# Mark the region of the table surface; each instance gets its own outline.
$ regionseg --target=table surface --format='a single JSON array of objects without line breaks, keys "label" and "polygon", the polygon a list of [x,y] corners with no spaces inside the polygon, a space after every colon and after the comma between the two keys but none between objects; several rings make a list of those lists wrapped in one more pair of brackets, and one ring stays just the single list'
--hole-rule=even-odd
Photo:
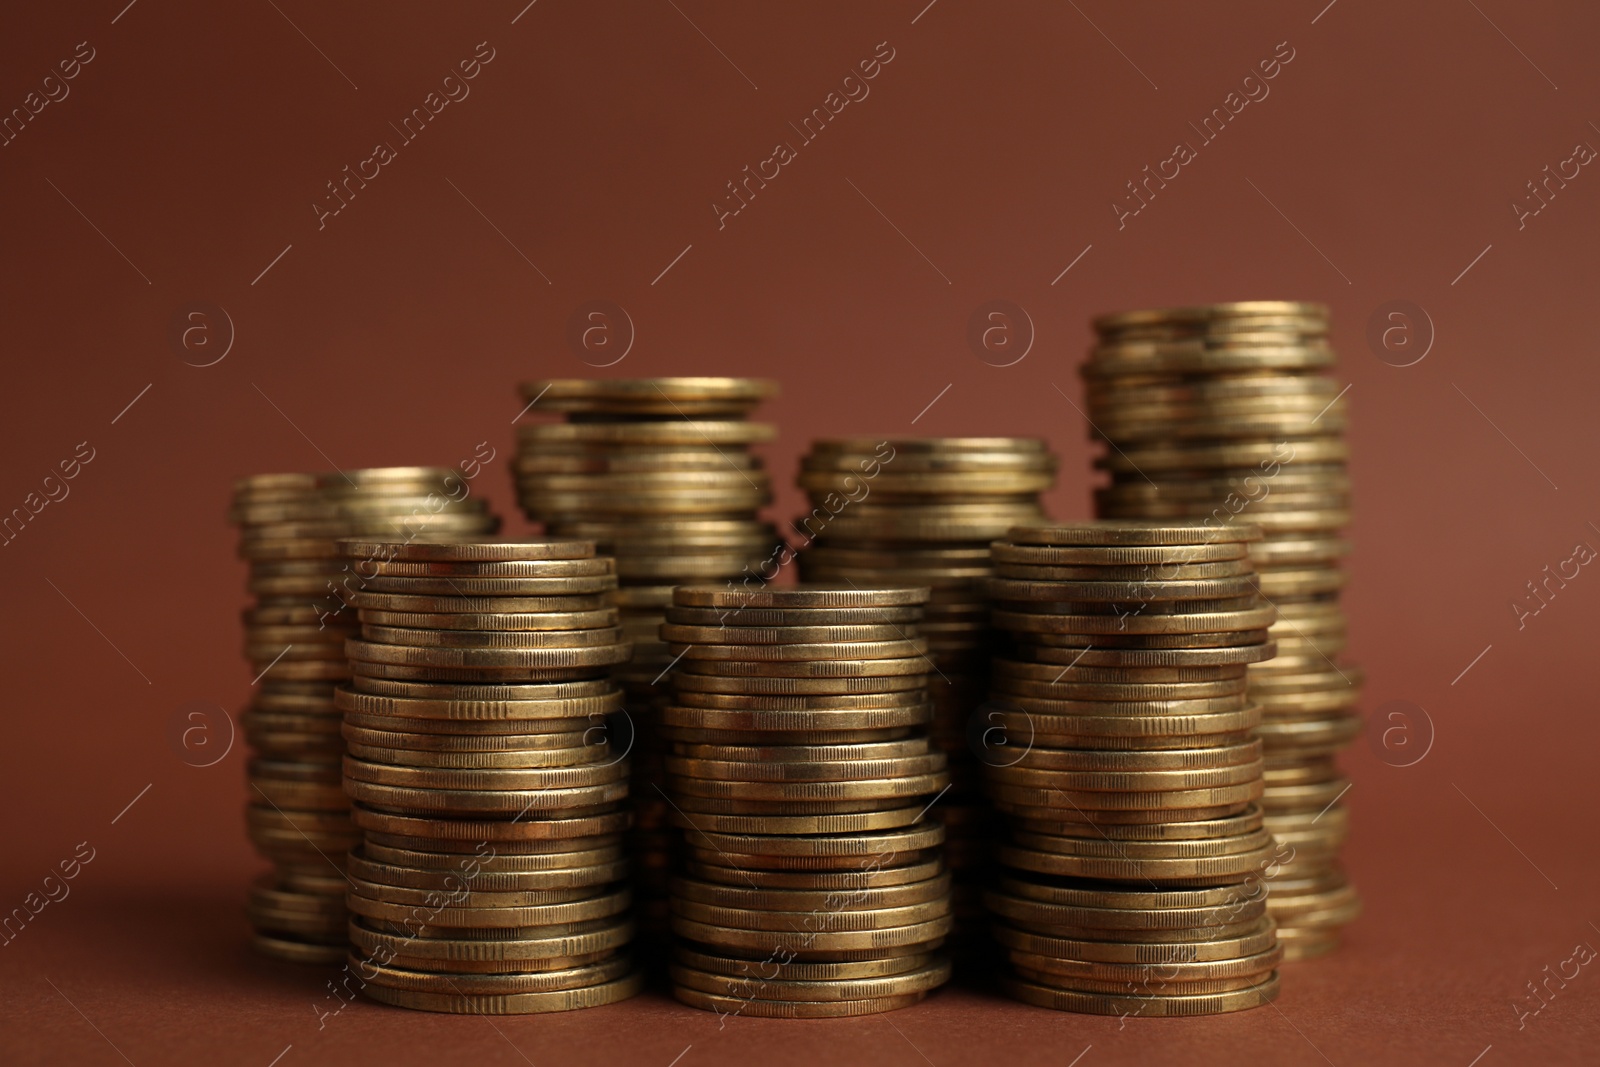
[{"label": "table surface", "polygon": [[[198,877],[140,871],[116,878],[116,843],[102,845],[65,900],[50,904],[0,952],[0,1001],[9,1020],[0,1030],[0,1062],[94,1064],[385,1064],[461,1062],[573,1066],[591,1064],[673,1065],[861,1063],[945,1067],[971,1063],[1108,1065],[1128,1063],[1421,1064],[1593,1063],[1600,1032],[1600,969],[1567,964],[1576,944],[1600,945],[1595,894],[1600,878],[1591,841],[1575,849],[1562,825],[1512,808],[1498,818],[1459,818],[1471,800],[1460,789],[1417,789],[1396,769],[1376,765],[1349,795],[1358,829],[1348,856],[1352,875],[1365,892],[1366,911],[1333,956],[1282,968],[1282,994],[1276,1004],[1235,1015],[1184,1020],[1103,1018],[1052,1012],[1008,1001],[966,979],[910,1009],[861,1019],[798,1021],[727,1018],[681,1006],[659,987],[621,1005],[566,1014],[488,1019],[412,1012],[357,1000],[340,1009],[327,984],[334,971],[259,959],[249,947],[241,900],[254,862],[230,849]],[[1586,788],[1577,777],[1553,779],[1538,805],[1583,804]],[[182,818],[152,798],[142,819]],[[1527,983],[1550,990],[1537,1014]],[[5,891],[20,900],[26,883]]]}]

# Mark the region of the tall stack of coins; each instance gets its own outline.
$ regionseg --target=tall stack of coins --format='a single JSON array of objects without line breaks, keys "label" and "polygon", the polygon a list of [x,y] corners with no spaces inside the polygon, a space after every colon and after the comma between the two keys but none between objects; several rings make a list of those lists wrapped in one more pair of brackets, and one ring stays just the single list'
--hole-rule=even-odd
[{"label": "tall stack of coins", "polygon": [[1291,302],[1252,302],[1108,315],[1094,321],[1099,340],[1084,368],[1092,430],[1110,445],[1101,464],[1111,472],[1111,485],[1097,492],[1097,513],[1106,518],[1202,518],[1217,528],[1249,521],[1266,535],[1251,547],[1262,595],[1279,613],[1271,629],[1278,657],[1250,669],[1252,699],[1263,707],[1267,823],[1289,856],[1272,882],[1269,908],[1278,920],[1287,958],[1304,958],[1336,948],[1340,928],[1359,913],[1359,900],[1336,862],[1348,828],[1348,813],[1339,801],[1349,784],[1336,767],[1335,755],[1361,731],[1356,706],[1362,672],[1340,659],[1347,629],[1338,598],[1345,579],[1338,563],[1349,549],[1340,532],[1350,519],[1344,386],[1328,373],[1335,361],[1326,306]]},{"label": "tall stack of coins", "polygon": [[241,721],[255,756],[248,768],[252,789],[246,817],[251,840],[275,868],[252,887],[248,907],[258,951],[298,962],[337,963],[345,956],[344,857],[357,836],[340,783],[339,761],[344,750],[333,694],[336,684],[349,677],[342,646],[357,624],[342,595],[353,579],[335,541],[353,535],[409,536],[428,530],[474,535],[492,532],[498,524],[480,499],[470,497],[463,474],[447,468],[384,468],[322,474],[268,474],[236,481],[229,517],[241,530],[239,553],[250,565],[249,591],[258,599],[244,612],[245,650],[257,690]]},{"label": "tall stack of coins", "polygon": [[771,500],[769,476],[748,446],[773,440],[773,426],[746,420],[755,406],[776,393],[776,383],[749,378],[683,378],[535,381],[521,386],[530,415],[560,414],[565,420],[520,425],[515,472],[521,508],[551,536],[587,538],[616,559],[620,586],[615,595],[635,658],[617,669],[637,734],[634,749],[636,823],[633,846],[646,913],[664,928],[669,832],[664,801],[650,784],[662,781],[660,746],[651,724],[666,687],[660,684],[672,658],[658,632],[676,583],[747,577],[767,567],[762,581],[775,574],[778,537],[771,524],[757,520],[757,511]]},{"label": "tall stack of coins", "polygon": [[680,660],[673,671],[674,702],[662,709],[661,731],[673,746],[668,765],[672,820],[685,830],[685,872],[672,881],[673,988],[680,1002],[723,1013],[792,1018],[876,1013],[914,1004],[949,977],[949,963],[935,951],[951,929],[950,882],[942,861],[943,827],[926,817],[932,801],[949,782],[945,756],[930,743],[927,643],[915,634],[918,611],[930,596],[927,588],[820,586],[732,591],[720,586],[679,586],[663,634]]},{"label": "tall stack of coins", "polygon": [[981,885],[992,813],[984,800],[969,731],[986,729],[972,715],[985,698],[992,639],[984,581],[990,574],[989,543],[1014,525],[1042,521],[1039,494],[1053,485],[1056,461],[1041,440],[1025,438],[819,439],[803,461],[798,485],[808,493],[814,510],[792,524],[808,546],[799,557],[805,580],[864,585],[906,584],[930,586],[932,594],[919,629],[929,644],[935,712],[932,733],[936,745],[950,756],[952,785],[936,809],[948,832],[946,856],[956,880],[954,898],[959,934],[982,930]]},{"label": "tall stack of coins", "polygon": [[1066,1011],[1144,1016],[1211,1014],[1257,1006],[1276,996],[1280,956],[1262,882],[1276,854],[1257,801],[1262,793],[1262,746],[1253,733],[1261,714],[1246,695],[1248,666],[1271,658],[1271,610],[1257,596],[1246,545],[1261,533],[1243,524],[1215,532],[1195,523],[1110,523],[1016,528],[993,546],[995,623],[1014,639],[1009,655],[995,659],[992,709],[1006,735],[1010,763],[985,763],[990,796],[1011,823],[1010,842],[997,851],[1004,872],[986,898],[1012,970],[1005,987],[1023,1001]]},{"label": "tall stack of coins", "polygon": [[349,857],[350,965],[369,997],[405,1007],[454,1013],[503,1014],[561,1011],[613,1002],[635,994],[643,981],[625,950],[632,933],[622,836],[629,822],[627,760],[609,744],[605,717],[621,708],[622,693],[608,671],[630,655],[608,595],[616,586],[613,562],[584,541],[341,541],[363,585],[354,595],[362,630],[346,644],[353,678],[335,697],[344,715],[344,785],[363,839]]}]

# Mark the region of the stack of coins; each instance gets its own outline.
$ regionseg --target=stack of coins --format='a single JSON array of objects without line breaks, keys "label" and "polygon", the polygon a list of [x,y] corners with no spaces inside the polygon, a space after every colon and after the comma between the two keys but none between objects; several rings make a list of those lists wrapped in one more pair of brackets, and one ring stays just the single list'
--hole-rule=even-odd
[{"label": "stack of coins", "polygon": [[344,715],[344,785],[363,839],[349,857],[350,965],[365,992],[378,1001],[425,1010],[480,1014],[551,1012],[611,1003],[636,993],[643,981],[625,950],[632,933],[622,836],[629,822],[627,760],[610,742],[605,718],[622,707],[622,693],[608,671],[630,655],[608,595],[616,584],[613,562],[582,541],[400,542],[371,539],[341,541],[363,585],[354,596],[362,629],[346,643],[353,679],[335,698]]},{"label": "stack of coins", "polygon": [[1349,549],[1340,532],[1350,519],[1350,484],[1346,469],[1344,386],[1328,374],[1334,363],[1327,310],[1322,304],[1251,302],[1111,315],[1095,320],[1098,342],[1084,368],[1092,432],[1109,443],[1102,463],[1111,473],[1111,485],[1097,492],[1097,512],[1105,518],[1203,518],[1216,528],[1246,522],[1262,527],[1265,537],[1251,546],[1262,597],[1279,612],[1271,629],[1278,657],[1250,669],[1252,699],[1263,708],[1267,824],[1290,855],[1273,881],[1269,908],[1279,921],[1281,941],[1290,960],[1316,955],[1336,947],[1340,928],[1359,913],[1359,900],[1337,864],[1349,816],[1339,801],[1349,784],[1336,767],[1335,755],[1358,735],[1360,669],[1340,660],[1347,628],[1338,598],[1345,579],[1338,563]]},{"label": "stack of coins", "polygon": [[948,979],[950,964],[935,951],[951,929],[950,882],[942,860],[943,827],[926,817],[931,802],[948,783],[945,755],[929,742],[926,641],[916,635],[917,610],[929,599],[927,588],[805,586],[733,592],[718,586],[679,586],[663,634],[680,660],[672,673],[675,702],[662,709],[661,731],[673,746],[668,765],[672,820],[685,830],[685,872],[671,882],[672,929],[677,938],[671,976],[678,1000],[719,1013],[793,1018],[868,1014],[908,1006]]},{"label": "stack of coins", "polygon": [[366,534],[405,537],[427,530],[476,535],[492,532],[497,524],[480,499],[470,497],[463,474],[447,468],[382,468],[323,474],[272,474],[236,481],[229,517],[241,530],[239,553],[250,565],[249,591],[258,599],[244,612],[245,646],[256,691],[241,721],[255,756],[249,767],[251,794],[246,818],[251,840],[275,868],[252,886],[248,905],[256,949],[274,957],[308,963],[338,963],[345,956],[344,857],[357,837],[340,784],[339,762],[344,749],[333,695],[335,686],[349,676],[342,645],[357,623],[343,596],[354,580],[335,544],[340,537]]},{"label": "stack of coins", "polygon": [[1004,874],[986,897],[1013,972],[1004,985],[1018,999],[1059,1010],[1145,1016],[1211,1014],[1257,1006],[1276,996],[1279,950],[1263,884],[1275,860],[1275,846],[1262,821],[1262,745],[1253,733],[1261,712],[1246,697],[1248,666],[1272,657],[1268,628],[1274,614],[1257,596],[1246,544],[1261,533],[1245,524],[1214,532],[1197,523],[1108,523],[1014,529],[993,547],[995,623],[1014,638],[1010,654],[994,661],[992,712],[1004,731],[1012,762],[984,764],[990,795],[1011,823],[1010,841],[997,851]]},{"label": "stack of coins", "polygon": [[662,782],[661,749],[651,722],[666,690],[661,681],[672,658],[658,632],[676,583],[759,576],[764,581],[776,573],[779,539],[771,524],[757,520],[757,511],[771,500],[769,476],[748,446],[773,440],[773,426],[746,420],[753,407],[776,393],[776,383],[753,379],[688,377],[684,378],[535,381],[521,386],[530,415],[559,414],[565,421],[529,423],[520,427],[515,472],[520,506],[552,536],[589,539],[616,559],[620,587],[615,594],[626,639],[634,645],[634,659],[616,670],[625,687],[636,736],[634,751],[636,821],[632,846],[647,917],[663,930],[671,832],[667,826],[665,802],[650,784]]},{"label": "stack of coins", "polygon": [[929,643],[935,711],[932,733],[936,745],[950,756],[952,785],[936,810],[947,827],[947,858],[955,878],[954,903],[960,938],[983,929],[981,885],[993,815],[984,799],[969,733],[988,728],[972,718],[986,696],[993,634],[984,582],[990,574],[989,543],[1013,526],[1043,520],[1038,494],[1052,486],[1057,462],[1040,439],[1021,438],[856,439],[817,440],[803,461],[798,485],[808,493],[814,509],[792,525],[809,546],[799,556],[804,580],[864,585],[906,584],[930,586],[932,594],[919,630]]}]

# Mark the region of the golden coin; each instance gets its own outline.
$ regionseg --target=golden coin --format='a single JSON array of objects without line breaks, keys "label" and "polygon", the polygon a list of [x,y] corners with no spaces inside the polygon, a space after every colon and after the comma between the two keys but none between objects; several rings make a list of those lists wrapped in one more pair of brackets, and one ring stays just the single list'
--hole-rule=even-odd
[{"label": "golden coin", "polygon": [[681,804],[688,796],[754,801],[808,802],[812,803],[913,797],[937,792],[949,782],[949,774],[942,771],[893,777],[835,781],[755,781],[721,780],[670,775],[668,780]]},{"label": "golden coin", "polygon": [[[622,690],[609,680],[597,680],[592,682],[560,683],[547,687],[519,687],[525,690],[542,688],[551,695],[547,698],[459,699],[384,695],[341,688],[335,696],[336,705],[341,711],[403,719],[434,720],[461,720],[570,719],[602,716],[623,708]],[[427,729],[425,725],[419,724],[416,729]]]},{"label": "golden coin", "polygon": [[951,877],[947,874],[916,883],[881,887],[858,886],[820,890],[798,889],[778,889],[703,882],[675,877],[669,885],[674,898],[709,905],[747,909],[801,912],[817,909],[828,911],[855,911],[916,905],[949,898]]},{"label": "golden coin", "polygon": [[[675,625],[705,629],[731,627],[771,628],[786,629],[791,627],[876,626],[893,623],[913,623],[924,617],[921,606],[909,605],[897,607],[787,608],[670,606],[666,612],[667,621]],[[685,634],[680,640],[697,639]]]},{"label": "golden coin", "polygon": [[1037,1006],[1082,1013],[1146,1017],[1177,1017],[1226,1013],[1260,1006],[1276,998],[1278,990],[1278,979],[1275,971],[1266,981],[1245,989],[1224,993],[1192,995],[1174,994],[1145,996],[1080,993],[1044,986],[1014,978],[1001,978],[1003,990],[1015,998]]},{"label": "golden coin", "polygon": [[[668,650],[674,655],[681,655],[685,661],[708,661],[744,663],[788,663],[796,661],[836,661],[887,660],[925,655],[929,648],[927,640],[915,637],[898,639],[839,642],[792,642],[756,644],[710,643],[671,643]],[[721,666],[703,668],[708,672],[721,670]]]},{"label": "golden coin", "polygon": [[998,675],[993,679],[992,690],[996,700],[1002,701],[1016,697],[1036,697],[1053,700],[1125,702],[1209,699],[1237,696],[1246,693],[1247,681],[1242,678],[1208,682],[1176,682],[1141,684],[1093,683],[1034,681]]},{"label": "golden coin", "polygon": [[[723,866],[693,859],[685,861],[684,869],[689,875],[704,881],[717,882],[743,889],[849,891],[907,885],[936,878],[946,869],[941,858],[899,866],[836,870],[763,870],[746,867]],[[726,860],[727,854],[713,854]]]},{"label": "golden coin", "polygon": [[1255,630],[1269,625],[1276,616],[1276,609],[1269,605],[1245,610],[1188,614],[1067,615],[1019,611],[1008,608],[996,608],[993,623],[1000,628],[1023,632],[1041,631],[1049,633],[1094,634],[1169,635],[1230,632]]},{"label": "golden coin", "polygon": [[[602,593],[616,588],[617,582],[613,572],[588,576],[539,578],[451,576],[427,577],[379,575],[359,578],[363,594],[370,592],[426,597],[483,598],[487,597],[528,598]],[[555,609],[580,606],[555,604]],[[362,599],[356,598],[357,607],[363,606]],[[501,610],[517,610],[507,605]]]},{"label": "golden coin", "polygon": [[448,994],[389,988],[370,982],[362,989],[368,996],[381,1002],[413,1009],[461,1014],[504,1015],[558,1012],[615,1003],[637,994],[644,986],[644,972],[635,972],[628,976],[601,984],[575,989],[544,992],[481,995]]},{"label": "golden coin", "polygon": [[[834,960],[847,953],[857,953],[866,958],[879,957],[894,949],[922,952],[930,950],[954,928],[951,916],[945,913],[925,922],[899,927],[878,927],[850,930],[813,930],[800,925],[775,929],[731,927],[697,921],[675,912],[671,917],[671,929],[679,937],[702,945],[763,954],[778,952],[793,953],[802,958],[821,955]],[[796,923],[804,923],[803,915],[795,918]]]},{"label": "golden coin", "polygon": [[351,659],[364,663],[411,667],[486,669],[595,667],[624,662],[631,656],[632,646],[622,643],[584,648],[520,649],[488,648],[433,648],[377,643],[350,637],[346,643],[346,650]]},{"label": "golden coin", "polygon": [[356,922],[351,923],[348,933],[352,949],[368,959],[404,957],[415,961],[428,961],[433,969],[454,971],[467,963],[498,961],[516,962],[531,969],[540,961],[580,957],[615,950],[628,944],[633,939],[634,927],[632,920],[604,919],[552,928],[545,937],[511,937],[512,931],[498,932],[494,938],[463,938],[459,939],[393,934],[368,929]]},{"label": "golden coin", "polygon": [[347,593],[350,605],[358,609],[400,612],[449,614],[453,615],[514,613],[527,614],[609,610],[613,606],[605,591],[581,595],[511,596],[473,596],[457,594],[439,596],[352,590]]},{"label": "golden coin", "polygon": [[[487,906],[451,906],[440,902],[441,894],[436,891],[418,891],[414,894],[387,886],[382,892],[399,898],[412,897],[408,902],[392,902],[374,898],[352,889],[346,898],[351,912],[374,920],[423,924],[424,928],[451,929],[495,929],[579,922],[612,917],[626,912],[631,905],[631,891],[625,889],[612,893],[547,904]],[[446,894],[444,900],[459,899],[460,894]],[[470,894],[468,900],[482,895]],[[419,905],[425,910],[418,916]]]},{"label": "golden coin", "polygon": [[362,626],[361,639],[375,643],[424,647],[533,649],[540,648],[571,648],[615,645],[624,640],[621,627],[581,629],[494,631],[397,627],[376,624],[369,621]]},{"label": "golden coin", "polygon": [[922,671],[904,673],[861,676],[801,677],[771,675],[731,676],[681,672],[673,675],[673,686],[678,694],[693,693],[742,694],[756,696],[779,695],[827,695],[870,694],[912,691],[925,694],[929,685],[926,661],[919,658],[911,661],[897,660],[875,662],[893,664],[895,669],[906,669],[913,663],[923,663]]},{"label": "golden coin", "polygon": [[[898,657],[787,661],[783,660],[698,660],[686,656],[678,664],[674,685],[682,685],[685,676],[698,677],[712,676],[722,679],[741,681],[749,679],[797,681],[818,679],[860,681],[912,676],[920,679],[932,670],[925,654],[926,642],[906,642],[907,648],[895,650],[910,654]],[[699,648],[714,648],[718,646],[695,646]],[[785,646],[749,646],[782,648]]]},{"label": "golden coin", "polygon": [[741,997],[760,1002],[793,1001],[830,1004],[919,994],[943,984],[949,979],[951,968],[948,958],[937,958],[924,967],[901,974],[846,979],[840,978],[822,981],[724,975],[675,964],[668,969],[675,986],[723,996]]},{"label": "golden coin", "polygon": [[346,756],[343,767],[346,782],[367,782],[424,789],[497,791],[502,790],[548,790],[600,785],[627,777],[630,768],[626,761],[596,762],[581,765],[509,769],[457,769],[384,765]]},{"label": "golden coin", "polygon": [[677,985],[672,988],[674,997],[688,1006],[716,1012],[721,1016],[740,1015],[763,1018],[840,1018],[882,1013],[911,1006],[921,1001],[927,995],[921,992],[902,996],[873,998],[865,1000],[807,1001],[754,1000],[740,997],[715,994]]},{"label": "golden coin", "polygon": [[620,955],[573,967],[518,973],[468,973],[440,974],[381,965],[353,954],[349,964],[359,972],[368,985],[394,990],[402,990],[468,997],[536,993],[585,988],[623,978],[633,970],[635,964],[629,957]]},{"label": "golden coin", "polygon": [[765,587],[747,590],[711,585],[679,586],[674,592],[674,605],[691,607],[802,609],[835,609],[851,607],[891,607],[921,605],[928,601],[929,589],[916,587],[862,588],[817,584],[788,588]]},{"label": "golden coin", "polygon": [[785,815],[741,815],[698,812],[691,816],[675,808],[671,816],[673,824],[701,833],[716,832],[737,834],[792,835],[848,834],[910,826],[918,822],[926,811],[926,805],[893,809],[829,814]]},{"label": "golden coin", "polygon": [[685,647],[698,643],[739,647],[757,645],[792,644],[803,645],[821,643],[836,645],[843,643],[878,642],[904,640],[917,634],[917,627],[902,624],[758,627],[735,620],[740,624],[697,626],[668,623],[661,626],[660,635],[663,640]]},{"label": "golden coin", "polygon": [[[425,788],[386,785],[347,778],[343,789],[350,798],[388,811],[493,814],[534,810],[542,813],[564,809],[593,807],[625,799],[629,790],[625,779],[592,786],[542,789],[502,789],[496,790]],[[481,772],[486,774],[515,772]]]},{"label": "golden coin", "polygon": [[828,837],[772,837],[760,833],[720,832],[700,831],[690,837],[727,852],[767,855],[885,857],[937,847],[945,841],[945,828],[939,823],[924,822],[913,826],[903,824],[897,829],[818,831],[837,835]]},{"label": "golden coin", "polygon": [[1056,547],[1131,546],[1156,546],[1165,547],[1247,542],[1261,539],[1260,531],[1247,525],[1236,526],[1226,530],[1218,530],[1199,523],[1166,523],[1137,520],[1118,520],[1086,523],[1030,526],[1017,526],[1008,532],[1005,540],[1015,545],[1036,545]]},{"label": "golden coin", "polygon": [[674,947],[674,957],[679,964],[704,973],[751,980],[828,982],[902,975],[921,970],[936,962],[933,953],[917,953],[847,961],[780,961],[776,958],[752,959],[714,955],[679,945]]},{"label": "golden coin", "polygon": [[1277,938],[1277,926],[1270,917],[1263,917],[1251,923],[1249,929],[1241,933],[1199,940],[1142,942],[1061,938],[1022,930],[1003,923],[996,923],[992,930],[995,940],[1009,950],[1056,960],[1065,965],[1167,966],[1232,961],[1272,951]]},{"label": "golden coin", "polygon": [[510,819],[450,819],[434,817],[418,817],[371,809],[359,804],[353,804],[349,820],[366,832],[403,836],[414,839],[439,839],[472,841],[507,842],[582,839],[625,831],[632,822],[632,813],[627,810],[604,811],[593,814],[567,815],[553,818],[521,817]]},{"label": "golden coin", "polygon": [[[776,759],[768,761],[737,761],[671,756],[664,758],[665,768],[672,776],[733,782],[801,782],[854,781],[863,779],[894,778],[943,772],[948,764],[944,752],[926,752],[922,754],[871,758],[862,756],[810,761],[795,759]],[[826,748],[822,746],[793,746],[799,748]]]},{"label": "golden coin", "polygon": [[929,722],[933,707],[924,699],[921,703],[910,705],[893,705],[883,708],[804,711],[720,709],[668,705],[659,711],[659,721],[662,725],[703,729],[751,731],[841,731],[917,725]]}]

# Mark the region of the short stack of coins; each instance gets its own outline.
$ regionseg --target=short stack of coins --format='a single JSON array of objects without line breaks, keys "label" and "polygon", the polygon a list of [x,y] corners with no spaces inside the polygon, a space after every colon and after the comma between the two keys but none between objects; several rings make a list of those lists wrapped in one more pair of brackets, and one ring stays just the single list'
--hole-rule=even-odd
[{"label": "short stack of coins", "polygon": [[1111,485],[1097,492],[1097,512],[1105,518],[1206,518],[1215,526],[1249,521],[1266,535],[1251,547],[1263,597],[1279,611],[1272,629],[1278,657],[1250,669],[1252,699],[1263,708],[1267,823],[1290,855],[1273,881],[1271,903],[1288,959],[1316,956],[1337,946],[1340,928],[1359,914],[1359,899],[1337,863],[1348,828],[1348,811],[1339,801],[1349,784],[1336,767],[1335,755],[1358,735],[1362,723],[1355,710],[1363,673],[1340,659],[1347,633],[1338,598],[1345,579],[1338,562],[1349,550],[1340,533],[1351,517],[1347,465],[1345,385],[1328,373],[1335,361],[1326,306],[1291,302],[1251,302],[1109,315],[1094,321],[1099,340],[1083,370],[1092,430],[1110,445],[1102,463],[1111,473]]},{"label": "short stack of coins", "polygon": [[622,707],[622,692],[609,671],[629,656],[609,594],[616,585],[613,562],[583,541],[393,541],[366,539],[340,542],[362,582],[352,601],[360,611],[360,635],[346,640],[352,678],[335,696],[344,717],[344,783],[362,839],[349,855],[350,968],[370,998],[404,1007],[453,1013],[512,1014],[561,1011],[614,1002],[637,993],[643,979],[626,951],[633,932],[623,837],[629,823],[627,761],[610,743],[606,719]]},{"label": "short stack of coins", "polygon": [[934,742],[951,757],[952,786],[935,809],[948,830],[947,859],[955,879],[954,904],[960,940],[983,930],[982,885],[993,815],[983,795],[970,733],[987,728],[972,717],[986,697],[993,634],[984,582],[990,574],[989,543],[1014,525],[1043,521],[1038,495],[1052,486],[1057,462],[1042,440],[1025,438],[849,439],[819,439],[802,462],[798,485],[809,495],[814,510],[792,523],[806,545],[799,558],[804,580],[866,585],[893,584],[927,585],[933,591],[920,626],[933,668]]},{"label": "short stack of coins", "polygon": [[776,566],[777,532],[756,514],[771,498],[769,475],[748,447],[773,440],[774,427],[746,418],[758,404],[776,394],[776,383],[757,379],[684,377],[647,379],[563,379],[529,382],[520,387],[529,417],[556,414],[564,420],[520,424],[515,472],[520,507],[550,536],[590,539],[616,560],[620,586],[616,593],[626,639],[634,645],[634,660],[618,668],[636,733],[633,753],[636,817],[632,848],[647,918],[663,930],[671,835],[662,798],[650,784],[662,781],[660,745],[651,724],[664,691],[661,678],[672,658],[658,633],[675,584],[743,578]]},{"label": "short stack of coins", "polygon": [[1274,654],[1268,631],[1274,612],[1257,597],[1247,546],[1261,532],[1242,523],[1217,532],[1196,523],[1116,522],[1014,529],[993,547],[995,623],[1013,638],[1009,654],[994,661],[991,712],[1004,730],[1009,762],[985,761],[989,795],[1010,823],[1010,840],[996,851],[1002,873],[986,898],[1011,969],[1004,988],[1023,1001],[1060,1010],[1141,1016],[1214,1014],[1257,1006],[1276,996],[1280,955],[1264,886],[1276,853],[1261,811],[1263,751],[1254,731],[1261,713],[1247,698],[1247,669]]},{"label": "short stack of coins", "polygon": [[252,886],[248,906],[256,949],[270,956],[306,963],[338,963],[346,953],[343,859],[357,837],[340,783],[340,759],[344,750],[333,689],[349,675],[342,646],[357,624],[343,597],[351,576],[336,539],[356,535],[409,536],[425,530],[477,535],[492,532],[498,524],[479,498],[470,497],[462,474],[447,468],[383,468],[321,474],[267,474],[236,481],[229,519],[240,527],[239,555],[250,565],[249,589],[257,601],[244,612],[245,648],[256,690],[241,722],[255,755],[248,768],[252,789],[246,817],[251,840],[276,869]]},{"label": "short stack of coins", "polygon": [[719,1013],[789,1018],[861,1015],[909,1006],[949,978],[950,964],[937,950],[951,930],[950,880],[942,861],[943,826],[927,817],[932,802],[949,783],[946,755],[930,743],[927,646],[915,629],[928,589],[818,585],[733,591],[721,586],[679,586],[663,634],[679,659],[672,672],[673,702],[662,709],[661,730],[672,746],[667,766],[672,819],[684,832],[684,871],[672,880],[673,989],[680,1002]]}]

